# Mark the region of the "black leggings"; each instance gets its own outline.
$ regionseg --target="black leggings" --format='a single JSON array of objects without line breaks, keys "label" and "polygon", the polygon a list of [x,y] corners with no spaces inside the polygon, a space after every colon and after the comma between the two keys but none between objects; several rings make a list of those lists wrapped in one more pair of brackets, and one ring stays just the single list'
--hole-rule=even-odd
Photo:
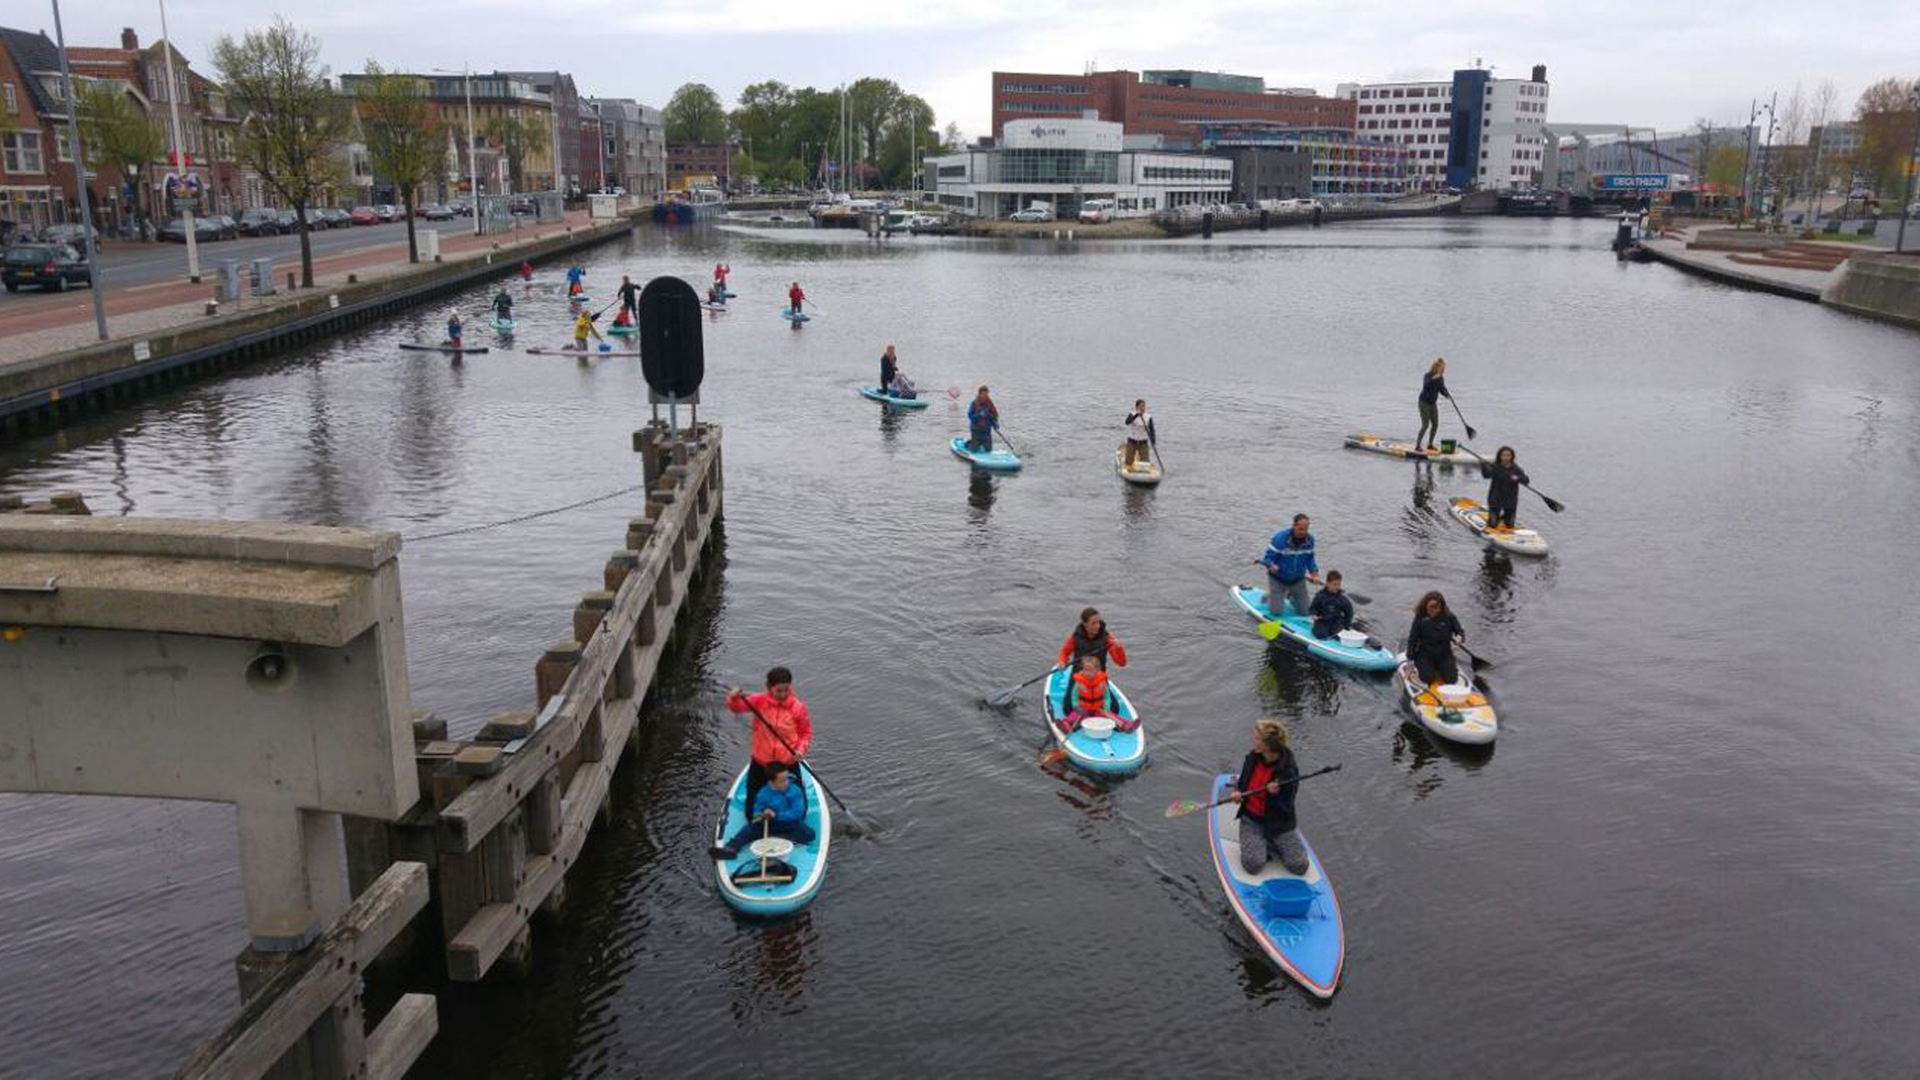
[{"label": "black leggings", "polygon": [[1503,524],[1510,528],[1515,525],[1516,506],[1502,506],[1488,505],[1488,524],[1489,528],[1499,526]]},{"label": "black leggings", "polygon": [[1423,683],[1432,684],[1438,675],[1439,681],[1445,684],[1453,684],[1458,682],[1459,675],[1456,659],[1452,651],[1418,654],[1413,657],[1419,677]]}]

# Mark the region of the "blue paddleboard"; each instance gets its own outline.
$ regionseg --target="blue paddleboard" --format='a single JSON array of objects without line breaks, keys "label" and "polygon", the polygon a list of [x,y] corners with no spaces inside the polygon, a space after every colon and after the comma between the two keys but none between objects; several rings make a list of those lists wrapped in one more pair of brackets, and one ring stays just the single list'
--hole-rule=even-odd
[{"label": "blue paddleboard", "polygon": [[988,452],[978,452],[967,448],[967,438],[955,437],[950,442],[950,448],[954,454],[980,468],[1001,471],[1015,471],[1021,468],[1021,459],[1010,450],[998,449]]},{"label": "blue paddleboard", "polygon": [[[1344,967],[1344,926],[1334,890],[1304,833],[1300,836],[1310,861],[1305,875],[1292,875],[1276,856],[1269,859],[1259,874],[1249,874],[1240,862],[1237,804],[1231,802],[1209,808],[1209,842],[1215,866],[1234,912],[1265,954],[1299,983],[1318,997],[1330,998],[1336,990]],[[1223,798],[1237,777],[1223,773],[1214,782],[1210,802]]]},{"label": "blue paddleboard", "polygon": [[861,395],[869,399],[902,409],[925,409],[931,402],[923,396],[910,399],[901,398],[882,391],[875,387],[862,387],[859,391]]},{"label": "blue paddleboard", "polygon": [[[1062,670],[1049,676],[1042,699],[1043,713],[1050,730],[1072,764],[1088,772],[1111,775],[1126,775],[1138,772],[1145,764],[1146,742],[1144,723],[1131,731],[1114,730],[1107,739],[1097,739],[1079,730],[1068,733],[1060,722],[1066,710],[1069,672]],[[1110,710],[1129,720],[1139,720],[1138,713],[1118,687],[1110,682]]]},{"label": "blue paddleboard", "polygon": [[[1280,635],[1276,642],[1285,641],[1318,658],[1341,665],[1367,671],[1390,672],[1398,666],[1393,652],[1379,645],[1369,646],[1363,640],[1319,639],[1312,634],[1312,619],[1293,613],[1289,605],[1286,612],[1279,617]],[[1267,606],[1264,590],[1245,586],[1236,586],[1230,591],[1236,603],[1261,622],[1272,621],[1274,617]]]},{"label": "blue paddleboard", "polygon": [[[762,859],[744,846],[732,860],[714,860],[717,886],[724,901],[743,914],[765,917],[783,915],[803,909],[816,895],[824,879],[831,836],[830,810],[809,768],[799,767],[800,780],[807,805],[806,820],[816,838],[806,845],[796,844],[777,860],[793,870],[791,882],[736,884],[735,877],[759,874]],[[746,773],[744,767],[730,788],[713,842],[716,847],[735,835],[746,823],[744,800]]]}]

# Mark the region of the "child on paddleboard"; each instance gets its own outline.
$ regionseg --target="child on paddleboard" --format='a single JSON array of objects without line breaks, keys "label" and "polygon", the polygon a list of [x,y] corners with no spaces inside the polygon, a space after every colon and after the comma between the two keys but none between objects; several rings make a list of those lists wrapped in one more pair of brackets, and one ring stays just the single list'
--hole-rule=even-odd
[{"label": "child on paddleboard", "polygon": [[1240,805],[1237,814],[1240,863],[1248,874],[1262,873],[1270,858],[1277,855],[1290,874],[1305,874],[1310,862],[1296,825],[1295,800],[1299,770],[1290,746],[1290,733],[1282,720],[1269,718],[1256,721],[1254,747],[1245,757],[1235,788],[1228,798]]},{"label": "child on paddleboard", "polygon": [[1087,717],[1099,716],[1113,719],[1117,730],[1130,731],[1139,725],[1137,720],[1129,720],[1110,708],[1110,687],[1108,674],[1100,667],[1101,661],[1097,655],[1089,653],[1080,657],[1080,668],[1072,674],[1065,691],[1063,703],[1067,706],[1062,725],[1069,732],[1076,730]]},{"label": "child on paddleboard", "polygon": [[785,838],[797,844],[811,843],[815,838],[814,830],[805,822],[807,807],[804,791],[789,766],[781,762],[772,762],[766,766],[766,783],[754,794],[746,825],[724,844],[710,849],[712,857],[723,861],[733,859],[741,849],[763,835]]},{"label": "child on paddleboard", "polygon": [[1330,570],[1325,577],[1325,584],[1310,604],[1308,613],[1313,619],[1312,632],[1316,639],[1325,640],[1336,637],[1341,632],[1352,628],[1354,616],[1353,602],[1344,593],[1342,574],[1337,570]]}]

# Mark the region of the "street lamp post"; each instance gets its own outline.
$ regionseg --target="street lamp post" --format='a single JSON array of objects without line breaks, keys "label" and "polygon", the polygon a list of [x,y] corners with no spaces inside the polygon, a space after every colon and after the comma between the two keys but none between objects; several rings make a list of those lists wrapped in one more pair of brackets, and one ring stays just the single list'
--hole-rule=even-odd
[{"label": "street lamp post", "polygon": [[103,294],[105,286],[100,276],[97,254],[97,240],[91,218],[90,195],[86,184],[85,145],[81,138],[77,118],[78,105],[75,98],[66,50],[58,0],[51,0],[63,94],[66,104],[68,135],[72,150],[81,215],[82,243],[88,261],[89,285],[98,336],[104,342],[109,336],[104,315]]},{"label": "street lamp post", "polygon": [[1920,79],[1917,79],[1909,91],[1909,103],[1913,109],[1914,138],[1909,159],[1905,164],[1907,180],[1903,206],[1899,207],[1900,221],[1896,239],[1896,254],[1904,252],[1904,240],[1908,218],[1912,217],[1915,209],[1914,198],[1916,172],[1920,172]]},{"label": "street lamp post", "polygon": [[[463,62],[462,74],[464,83],[470,191],[475,236],[481,235],[482,221],[480,210],[480,195],[477,179],[477,164],[474,117],[472,100],[470,63]],[[439,73],[456,74],[448,69],[432,69]]]},{"label": "street lamp post", "polygon": [[[172,138],[177,167],[181,169],[183,177],[192,178],[188,157],[182,141],[178,103],[181,87],[176,77],[172,60],[173,45],[168,34],[164,0],[158,0],[163,42]],[[199,284],[200,278],[196,234],[192,200],[183,203],[183,219],[188,266],[188,275],[191,282]],[[182,184],[183,190],[189,186],[183,178]]]}]

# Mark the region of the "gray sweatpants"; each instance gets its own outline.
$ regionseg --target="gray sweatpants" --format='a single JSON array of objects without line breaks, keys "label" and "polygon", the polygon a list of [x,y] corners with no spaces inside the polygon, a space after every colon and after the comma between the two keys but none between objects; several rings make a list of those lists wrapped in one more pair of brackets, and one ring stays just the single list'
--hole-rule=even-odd
[{"label": "gray sweatpants", "polygon": [[1276,618],[1285,612],[1281,605],[1282,598],[1291,602],[1294,614],[1307,616],[1310,602],[1309,584],[1304,577],[1290,584],[1284,584],[1270,572],[1268,576],[1267,604],[1270,614]]},{"label": "gray sweatpants", "polygon": [[1306,850],[1297,828],[1269,837],[1259,823],[1242,817],[1238,822],[1240,857],[1243,869],[1250,874],[1261,873],[1272,854],[1277,854],[1283,866],[1292,874],[1304,874],[1309,866]]}]

